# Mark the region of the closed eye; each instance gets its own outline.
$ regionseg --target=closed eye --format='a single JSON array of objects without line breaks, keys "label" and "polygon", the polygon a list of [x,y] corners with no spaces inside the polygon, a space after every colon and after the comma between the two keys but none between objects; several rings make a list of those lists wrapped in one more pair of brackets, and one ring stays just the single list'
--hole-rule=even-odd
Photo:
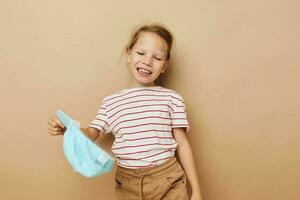
[{"label": "closed eye", "polygon": [[135,52],[140,55],[144,55],[146,53],[140,52]]}]

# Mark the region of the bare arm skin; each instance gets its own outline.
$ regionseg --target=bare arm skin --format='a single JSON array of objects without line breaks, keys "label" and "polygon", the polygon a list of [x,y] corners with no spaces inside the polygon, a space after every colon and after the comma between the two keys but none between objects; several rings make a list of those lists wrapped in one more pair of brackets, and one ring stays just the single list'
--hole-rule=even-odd
[{"label": "bare arm skin", "polygon": [[192,150],[188,141],[186,137],[186,133],[184,128],[174,128],[173,130],[173,134],[175,139],[178,144],[178,146],[177,153],[180,161],[190,183],[192,188],[192,193],[191,200],[203,200],[198,179],[197,173],[193,156]]}]

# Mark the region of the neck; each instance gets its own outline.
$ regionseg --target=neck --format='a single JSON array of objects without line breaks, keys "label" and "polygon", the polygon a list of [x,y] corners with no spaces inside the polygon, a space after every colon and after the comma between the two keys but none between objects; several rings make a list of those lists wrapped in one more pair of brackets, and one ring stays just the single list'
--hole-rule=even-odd
[{"label": "neck", "polygon": [[130,84],[130,88],[143,87],[150,87],[157,86],[154,82],[147,84],[141,84],[134,81]]}]

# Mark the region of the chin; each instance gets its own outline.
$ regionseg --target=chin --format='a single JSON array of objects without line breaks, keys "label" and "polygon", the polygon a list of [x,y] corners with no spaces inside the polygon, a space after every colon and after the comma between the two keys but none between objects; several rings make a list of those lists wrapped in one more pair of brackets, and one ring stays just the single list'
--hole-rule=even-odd
[{"label": "chin", "polygon": [[139,77],[135,77],[135,80],[140,83],[143,84],[148,84],[153,82],[154,80],[152,78],[150,79]]}]

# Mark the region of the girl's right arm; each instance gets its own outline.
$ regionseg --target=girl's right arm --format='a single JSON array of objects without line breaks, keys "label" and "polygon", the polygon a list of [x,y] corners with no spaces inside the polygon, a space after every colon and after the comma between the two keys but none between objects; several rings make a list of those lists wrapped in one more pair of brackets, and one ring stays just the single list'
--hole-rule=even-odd
[{"label": "girl's right arm", "polygon": [[[65,133],[66,129],[66,128],[55,115],[49,120],[48,125],[48,133],[51,135],[55,136],[59,135],[63,135]],[[91,140],[94,141],[99,137],[100,133],[101,132],[97,129],[92,127],[87,127],[89,128],[80,128],[83,133]]]},{"label": "girl's right arm", "polygon": [[83,133],[91,140],[93,141],[93,142],[97,140],[100,135],[100,131],[98,129],[91,127],[87,127],[89,128],[80,128]]}]

